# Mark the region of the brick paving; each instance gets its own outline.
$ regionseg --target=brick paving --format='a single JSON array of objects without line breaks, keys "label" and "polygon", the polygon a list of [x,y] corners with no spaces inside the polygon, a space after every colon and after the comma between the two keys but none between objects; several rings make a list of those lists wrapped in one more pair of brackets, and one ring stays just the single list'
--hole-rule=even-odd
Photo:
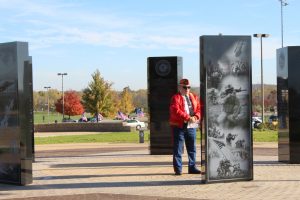
[{"label": "brick paving", "polygon": [[[275,199],[300,199],[300,165],[285,164],[277,162],[277,143],[254,143],[254,181],[249,181],[222,183],[206,184],[201,183],[201,175],[195,175],[187,174],[187,157],[185,153],[183,160],[185,164],[182,176],[173,176],[172,161],[171,155],[149,155],[148,144],[94,144],[74,144],[36,145],[36,161],[33,165],[33,171],[34,179],[33,184],[25,186],[19,186],[0,184],[0,199],[17,199],[34,200],[41,199],[45,200],[62,199],[76,199],[85,200],[94,199],[109,200],[116,199],[125,200],[129,199],[146,200],[155,199],[159,200],[202,199]],[[198,158],[200,151],[198,146]]]}]

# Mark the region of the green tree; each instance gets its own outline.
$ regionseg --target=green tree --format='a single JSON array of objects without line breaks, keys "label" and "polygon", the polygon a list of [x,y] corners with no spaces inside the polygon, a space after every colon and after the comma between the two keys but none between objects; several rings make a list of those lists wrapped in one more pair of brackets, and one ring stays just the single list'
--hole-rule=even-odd
[{"label": "green tree", "polygon": [[87,111],[93,114],[100,113],[105,117],[109,117],[113,116],[116,112],[115,102],[114,101],[113,96],[113,92],[111,88],[112,84],[104,80],[99,71],[100,70],[95,70],[97,71],[92,74],[92,80],[89,84],[88,87],[83,90],[82,99],[82,103]]},{"label": "green tree", "polygon": [[130,114],[134,109],[134,107],[132,99],[132,94],[129,87],[130,86],[126,87],[125,87],[122,92],[121,95],[120,111],[124,112],[122,113]]}]

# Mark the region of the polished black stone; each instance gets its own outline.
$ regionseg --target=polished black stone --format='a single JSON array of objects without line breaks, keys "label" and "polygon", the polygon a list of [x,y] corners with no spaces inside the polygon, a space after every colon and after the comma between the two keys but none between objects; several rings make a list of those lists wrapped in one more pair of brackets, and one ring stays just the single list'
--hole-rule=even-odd
[{"label": "polished black stone", "polygon": [[33,136],[33,116],[32,79],[32,73],[31,58],[28,54],[28,43],[24,42],[13,42],[9,43],[4,43],[0,44],[0,182],[22,185],[32,183]]},{"label": "polished black stone", "polygon": [[300,67],[299,69],[300,61],[300,46],[292,46],[288,47],[277,49],[277,89],[278,111],[279,126],[278,137],[278,157],[279,161],[283,162],[292,163],[300,163],[300,98]]},{"label": "polished black stone", "polygon": [[148,79],[148,107],[150,118],[150,154],[155,155],[168,155],[173,154],[172,136],[172,132],[169,123],[169,109],[171,97],[178,91],[178,85],[179,81],[182,77],[182,58],[174,56],[172,57],[149,57],[147,61]]}]

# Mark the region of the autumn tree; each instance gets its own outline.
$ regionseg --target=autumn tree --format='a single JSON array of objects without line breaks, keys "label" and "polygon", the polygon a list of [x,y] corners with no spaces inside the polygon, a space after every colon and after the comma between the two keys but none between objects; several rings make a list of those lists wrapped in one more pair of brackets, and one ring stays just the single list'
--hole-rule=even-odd
[{"label": "autumn tree", "polygon": [[146,112],[148,109],[147,94],[147,90],[143,89],[142,89],[132,92],[133,98],[133,104],[135,108],[144,108],[142,109]]},{"label": "autumn tree", "polygon": [[[61,92],[60,92],[56,89],[49,89],[49,105],[50,111],[55,111],[56,109],[55,103],[56,103],[59,98],[61,98],[62,94],[61,96]],[[48,95],[47,93],[46,96]]]},{"label": "autumn tree", "polygon": [[49,105],[50,111],[55,111],[55,104],[57,101],[61,96],[61,92],[60,92],[56,89],[50,89],[47,91],[37,91],[39,92],[33,91],[33,105],[34,111],[43,111],[47,110],[48,106],[48,94],[49,96]]},{"label": "autumn tree", "polygon": [[34,111],[39,111],[43,110],[43,107],[45,103],[44,100],[44,95],[45,97],[44,93],[40,92],[37,92],[33,91],[33,107]]},{"label": "autumn tree", "polygon": [[115,91],[112,91],[112,97],[114,108],[114,113],[112,114],[116,114],[119,109],[118,108],[120,107],[121,103],[119,96],[119,93]]},{"label": "autumn tree", "polygon": [[103,116],[108,117],[114,116],[117,111],[117,110],[114,99],[113,98],[113,92],[111,88],[112,84],[104,80],[99,71],[100,70],[95,70],[97,71],[92,74],[92,80],[89,84],[88,87],[83,90],[82,98],[82,102],[87,111],[91,112],[92,114],[101,113]]},{"label": "autumn tree", "polygon": [[[64,94],[64,114],[69,115],[69,117],[70,119],[70,116],[79,115],[83,113],[84,109],[80,101],[80,98],[78,94],[74,91],[70,90],[71,91],[66,91]],[[63,107],[62,96],[60,99],[59,98],[55,104],[56,110],[56,111],[60,113],[63,113]]]},{"label": "autumn tree", "polygon": [[129,86],[127,87],[125,87],[121,93],[121,101],[119,109],[121,111],[124,113],[128,114],[132,112],[134,110],[134,106],[132,102],[132,96]]},{"label": "autumn tree", "polygon": [[[264,88],[264,107],[265,111],[274,111],[277,105],[277,92],[276,85],[266,85],[265,83]],[[262,104],[261,91],[261,85],[255,84],[253,85],[252,86],[252,105],[253,111],[257,111],[261,112],[262,108]]]},{"label": "autumn tree", "polygon": [[269,94],[268,93],[267,97],[265,101],[265,104],[270,111],[274,111],[274,109],[277,105],[277,90],[271,90]]}]

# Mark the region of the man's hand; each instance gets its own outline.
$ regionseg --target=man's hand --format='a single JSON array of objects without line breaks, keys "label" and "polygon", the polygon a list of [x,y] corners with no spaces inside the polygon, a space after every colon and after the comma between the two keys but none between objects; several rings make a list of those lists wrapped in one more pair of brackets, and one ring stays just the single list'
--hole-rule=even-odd
[{"label": "man's hand", "polygon": [[197,119],[195,116],[191,116],[193,117],[190,117],[189,121],[190,123],[194,123],[198,120]]}]

